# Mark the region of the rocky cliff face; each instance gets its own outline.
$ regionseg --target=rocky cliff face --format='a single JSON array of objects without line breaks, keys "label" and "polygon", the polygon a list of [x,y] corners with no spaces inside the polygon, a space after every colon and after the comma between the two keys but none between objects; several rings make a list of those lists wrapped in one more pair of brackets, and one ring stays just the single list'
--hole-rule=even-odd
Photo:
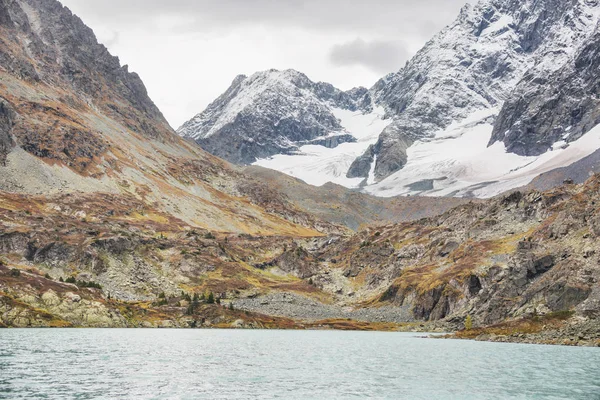
[{"label": "rocky cliff face", "polygon": [[573,59],[565,64],[562,68],[547,76],[536,76],[528,75],[517,86],[510,97],[504,104],[494,127],[491,143],[503,141],[508,151],[527,156],[540,154],[555,146],[563,146],[580,138],[594,127],[600,123],[599,99],[600,91],[600,77],[598,73],[600,65],[600,31],[596,28],[595,33],[586,40]]},{"label": "rocky cliff face", "polygon": [[353,137],[344,133],[339,121],[332,112],[332,107],[353,111],[370,107],[370,98],[367,90],[363,88],[343,92],[326,83],[313,83],[304,74],[291,70],[282,71],[270,70],[247,77],[242,75],[236,78],[229,89],[206,109],[177,130],[180,135],[196,140],[204,149],[217,156],[238,164],[250,164],[258,159],[278,154],[288,154],[297,151],[299,146],[307,144],[315,144],[333,147],[345,142],[356,141]]},{"label": "rocky cliff face", "polygon": [[424,321],[442,321],[461,328],[467,314],[471,316],[475,325],[482,327],[516,320],[534,322],[547,317],[549,321],[560,314],[573,323],[597,320],[600,297],[598,254],[595,244],[598,233],[598,207],[600,182],[595,176],[582,186],[571,185],[545,192],[516,192],[485,202],[462,205],[440,216],[411,223],[374,228],[362,232],[349,239],[329,242],[314,252],[322,264],[311,278],[317,287],[337,293],[338,301],[351,303],[358,302],[397,307],[399,315],[408,311],[413,319]]},{"label": "rocky cliff face", "polygon": [[41,0],[24,0],[20,1],[2,1],[3,44],[0,48],[1,65],[10,72],[30,82],[42,82],[57,86],[65,85],[82,94],[116,119],[122,121],[129,127],[150,137],[166,139],[170,132],[167,122],[149,97],[143,83],[137,74],[128,72],[127,66],[121,66],[118,58],[111,55],[104,45],[98,43],[93,31],[57,1]]}]

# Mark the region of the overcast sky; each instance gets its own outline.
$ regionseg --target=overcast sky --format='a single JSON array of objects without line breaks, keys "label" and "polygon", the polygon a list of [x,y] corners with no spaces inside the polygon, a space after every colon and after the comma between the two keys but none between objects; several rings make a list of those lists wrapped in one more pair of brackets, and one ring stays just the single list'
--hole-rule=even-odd
[{"label": "overcast sky", "polygon": [[398,70],[435,33],[456,18],[460,9],[468,0],[97,0],[60,0],[94,30],[100,41],[143,79],[151,96],[174,128],[204,109],[209,103],[226,90],[235,76],[272,68],[282,69],[293,68],[305,73],[313,80],[330,82],[341,89],[349,89],[356,86],[370,86],[387,73]]}]

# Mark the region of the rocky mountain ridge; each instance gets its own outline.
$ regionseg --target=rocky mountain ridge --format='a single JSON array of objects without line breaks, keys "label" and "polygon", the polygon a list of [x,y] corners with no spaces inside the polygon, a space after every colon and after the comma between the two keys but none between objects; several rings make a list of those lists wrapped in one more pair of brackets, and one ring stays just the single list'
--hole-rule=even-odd
[{"label": "rocky mountain ridge", "polygon": [[178,129],[178,133],[184,137],[193,139],[212,154],[238,164],[250,164],[258,159],[278,154],[286,154],[297,151],[299,146],[310,144],[318,144],[327,147],[335,147],[340,143],[356,141],[352,136],[344,132],[339,121],[332,112],[332,107],[352,111],[368,109],[371,105],[369,94],[366,88],[357,88],[347,92],[343,92],[326,83],[310,81],[305,75],[293,70],[278,71],[270,70],[257,73],[249,77],[242,75],[236,77],[229,89],[206,109]]},{"label": "rocky mountain ridge", "polygon": [[524,155],[542,153],[556,144],[566,145],[580,138],[600,123],[598,102],[600,77],[598,73],[600,33],[597,25],[592,36],[586,39],[574,55],[573,60],[551,74],[544,76],[529,77],[520,82],[513,94],[504,104],[495,125],[490,144],[499,141],[504,141],[508,151]]}]

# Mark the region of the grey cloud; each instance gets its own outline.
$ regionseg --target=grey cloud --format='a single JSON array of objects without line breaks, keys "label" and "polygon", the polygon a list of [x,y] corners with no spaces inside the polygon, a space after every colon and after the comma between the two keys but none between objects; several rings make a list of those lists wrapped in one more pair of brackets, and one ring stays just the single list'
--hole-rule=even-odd
[{"label": "grey cloud", "polygon": [[332,48],[329,56],[332,63],[337,66],[356,65],[361,65],[371,69],[375,72],[383,74],[395,71],[399,69],[409,57],[409,53],[402,43],[398,42],[380,41],[374,41],[368,42],[358,37],[356,40],[342,44],[337,45]]},{"label": "grey cloud", "polygon": [[[74,10],[96,18],[109,18],[115,23],[149,25],[150,20],[160,16],[180,16],[195,22],[185,24],[185,29],[199,32],[230,28],[232,25],[249,24],[261,24],[294,26],[318,30],[336,30],[353,31],[357,34],[364,33],[392,33],[415,32],[429,36],[455,18],[460,7],[470,0],[268,0],[104,0],[100,1],[78,0],[62,0]],[[424,26],[431,27],[432,31],[422,32]]]}]

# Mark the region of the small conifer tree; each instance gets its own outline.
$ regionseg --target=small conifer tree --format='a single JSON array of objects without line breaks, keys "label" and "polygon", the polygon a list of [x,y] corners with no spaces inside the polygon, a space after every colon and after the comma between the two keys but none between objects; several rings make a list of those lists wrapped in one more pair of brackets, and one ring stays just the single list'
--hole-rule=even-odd
[{"label": "small conifer tree", "polygon": [[207,303],[210,304],[214,304],[215,302],[215,298],[213,293],[211,292],[210,292],[207,299]]},{"label": "small conifer tree", "polygon": [[471,315],[467,315],[465,322],[465,329],[467,330],[471,330],[472,328],[472,319]]}]

